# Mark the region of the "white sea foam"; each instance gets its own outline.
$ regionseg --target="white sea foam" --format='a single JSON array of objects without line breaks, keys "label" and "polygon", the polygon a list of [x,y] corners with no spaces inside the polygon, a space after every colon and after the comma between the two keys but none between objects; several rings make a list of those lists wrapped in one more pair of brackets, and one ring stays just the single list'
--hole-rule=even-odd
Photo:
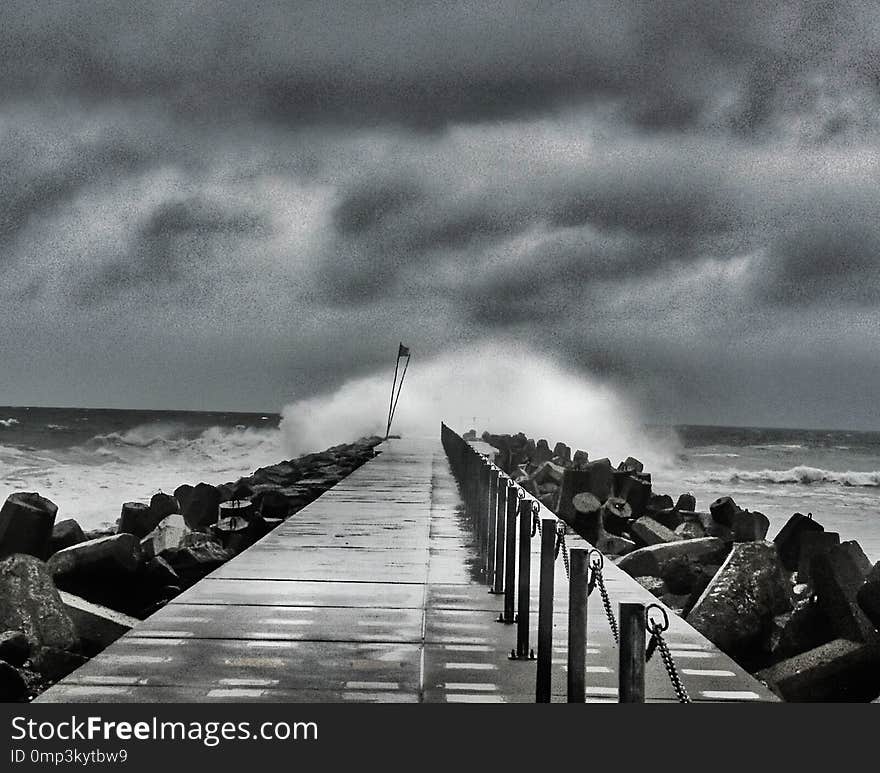
[{"label": "white sea foam", "polygon": [[713,471],[705,473],[705,481],[716,483],[735,483],[744,482],[766,484],[797,484],[801,485],[820,484],[831,484],[849,487],[880,487],[880,471],[852,471],[840,472],[802,465],[784,470],[767,469],[754,471],[732,469]]},{"label": "white sea foam", "polygon": [[5,419],[0,419],[0,426],[7,428],[13,427],[21,423],[17,419],[13,418],[9,418]]}]

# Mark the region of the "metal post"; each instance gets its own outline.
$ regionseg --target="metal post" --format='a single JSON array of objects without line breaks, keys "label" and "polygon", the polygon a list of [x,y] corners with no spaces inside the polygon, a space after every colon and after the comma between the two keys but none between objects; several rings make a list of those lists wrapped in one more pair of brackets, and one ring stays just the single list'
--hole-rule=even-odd
[{"label": "metal post", "polygon": [[492,582],[491,593],[501,595],[504,591],[505,528],[505,517],[508,488],[506,476],[501,475],[497,476],[496,499],[494,513],[489,514],[494,516],[495,521],[493,545],[494,549],[493,573],[490,578]]},{"label": "metal post", "polygon": [[538,642],[536,680],[536,703],[549,703],[551,699],[553,617],[554,582],[555,565],[556,523],[555,518],[541,518],[541,541],[538,628]]},{"label": "metal post", "polygon": [[622,602],[619,606],[620,632],[619,657],[619,703],[645,703],[645,666],[646,634],[645,608],[643,604]]},{"label": "metal post", "polygon": [[516,523],[518,503],[517,490],[512,486],[508,486],[506,497],[506,517],[504,571],[504,610],[501,621],[508,624],[514,622],[516,569]]},{"label": "metal post", "polygon": [[495,561],[496,519],[497,501],[499,482],[499,470],[489,465],[488,470],[488,492],[486,520],[487,547],[486,554],[487,581],[494,587]]},{"label": "metal post", "polygon": [[589,550],[585,548],[573,547],[570,552],[569,602],[568,619],[567,703],[583,703],[585,699],[585,674],[587,631],[587,591],[589,566],[588,562]]},{"label": "metal post", "polygon": [[519,503],[519,516],[520,520],[519,539],[519,572],[518,595],[517,624],[517,646],[515,656],[519,658],[530,658],[534,656],[529,649],[530,582],[530,565],[532,500],[522,499]]}]

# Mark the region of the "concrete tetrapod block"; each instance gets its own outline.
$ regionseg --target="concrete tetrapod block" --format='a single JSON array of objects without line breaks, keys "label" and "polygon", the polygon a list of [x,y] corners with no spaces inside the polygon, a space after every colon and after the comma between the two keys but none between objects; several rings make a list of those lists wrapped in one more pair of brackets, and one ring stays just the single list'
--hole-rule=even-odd
[{"label": "concrete tetrapod block", "polygon": [[857,552],[862,556],[855,555],[854,543],[845,543],[826,552],[815,555],[811,562],[812,582],[818,598],[818,605],[834,631],[838,636],[856,641],[869,641],[876,638],[875,625],[868,619],[857,600],[857,595],[864,582],[867,573],[863,570],[867,560],[859,548]]},{"label": "concrete tetrapod block", "polygon": [[87,538],[76,520],[72,519],[66,519],[55,523],[50,540],[48,555],[51,555],[67,547],[78,544],[87,540]]},{"label": "concrete tetrapod block", "polygon": [[61,591],[60,596],[79,636],[85,654],[92,655],[101,651],[140,622],[138,619],[88,601],[76,595]]},{"label": "concrete tetrapod block", "polygon": [[810,583],[812,576],[812,560],[817,555],[827,552],[840,545],[840,535],[835,532],[827,532],[807,531],[800,536],[799,548],[800,546],[797,568],[799,583]]},{"label": "concrete tetrapod block", "polygon": [[789,585],[774,545],[768,542],[736,543],[731,552],[693,607],[687,618],[688,622],[722,650],[732,655],[747,654],[750,647],[757,643],[775,615],[789,610]]},{"label": "concrete tetrapod block", "polygon": [[55,579],[87,574],[93,577],[95,572],[103,572],[129,574],[136,572],[141,566],[143,556],[139,540],[134,534],[123,533],[96,539],[66,548],[53,555],[46,564]]},{"label": "concrete tetrapod block", "polygon": [[665,526],[646,515],[637,519],[630,524],[630,531],[647,546],[678,541],[681,537]]},{"label": "concrete tetrapod block", "polygon": [[671,559],[679,557],[686,557],[698,562],[710,563],[722,560],[728,550],[722,540],[712,537],[699,539],[683,540],[655,545],[636,550],[624,556],[618,563],[618,567],[632,576],[659,575],[663,564]]},{"label": "concrete tetrapod block", "polygon": [[874,699],[880,691],[880,645],[855,642],[844,639],[836,639],[830,642],[781,662],[757,673],[756,677],[767,684],[774,692],[787,701],[824,701],[828,700],[869,701]]},{"label": "concrete tetrapod block", "polygon": [[0,511],[0,558],[17,553],[29,554],[44,560],[48,554],[49,544],[58,508],[54,503],[34,492],[15,492],[10,494]]},{"label": "concrete tetrapod block", "polygon": [[770,524],[769,519],[763,514],[759,512],[753,512],[746,510],[741,510],[734,513],[730,527],[733,534],[734,542],[763,541],[766,537]]},{"label": "concrete tetrapod block", "polygon": [[784,566],[790,571],[797,571],[801,545],[801,540],[804,533],[811,532],[824,532],[824,527],[813,519],[800,513],[794,513],[773,539]]}]

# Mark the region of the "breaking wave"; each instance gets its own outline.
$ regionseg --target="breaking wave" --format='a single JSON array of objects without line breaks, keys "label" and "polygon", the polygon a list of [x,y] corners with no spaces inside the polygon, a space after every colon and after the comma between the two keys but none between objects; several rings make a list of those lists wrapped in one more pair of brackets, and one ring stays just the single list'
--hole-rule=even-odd
[{"label": "breaking wave", "polygon": [[769,484],[833,484],[848,487],[880,487],[880,471],[869,471],[865,472],[855,471],[838,472],[807,466],[798,466],[785,470],[760,470],[756,471],[734,470],[726,470],[710,473],[708,477],[708,482],[725,483],[745,482]]}]

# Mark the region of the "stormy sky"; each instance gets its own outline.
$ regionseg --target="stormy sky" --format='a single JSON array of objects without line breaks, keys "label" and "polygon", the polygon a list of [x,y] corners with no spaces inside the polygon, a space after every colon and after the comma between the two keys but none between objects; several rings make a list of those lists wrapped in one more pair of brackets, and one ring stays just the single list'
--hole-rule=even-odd
[{"label": "stormy sky", "polygon": [[871,2],[522,2],[510,1],[291,2],[6,0],[0,32],[0,298],[3,404],[269,410],[386,367],[401,338],[422,358],[487,340],[517,340],[636,397],[651,420],[878,429],[880,270],[880,16]]}]

